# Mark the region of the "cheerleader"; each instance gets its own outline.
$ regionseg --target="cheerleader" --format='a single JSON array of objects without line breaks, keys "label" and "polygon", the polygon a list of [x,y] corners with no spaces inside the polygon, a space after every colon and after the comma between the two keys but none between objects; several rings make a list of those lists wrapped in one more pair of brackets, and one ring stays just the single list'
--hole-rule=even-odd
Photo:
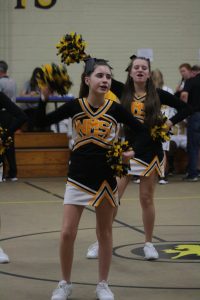
[{"label": "cheerleader", "polygon": [[[16,104],[12,102],[10,98],[7,97],[4,93],[0,92],[0,184],[4,182],[5,181],[5,177],[3,173],[4,155],[6,151],[8,151],[7,147],[13,144],[9,141],[12,141],[10,136],[14,137],[14,132],[24,124],[27,120],[27,118],[25,114]],[[0,263],[7,263],[10,261],[8,255],[4,252],[2,248],[0,246]],[[0,218],[0,230],[1,228],[1,216]]]},{"label": "cheerleader", "polygon": [[[108,165],[106,156],[107,152],[111,147],[116,136],[118,123],[123,123],[130,127],[136,136],[142,135],[144,140],[148,140],[149,134],[143,125],[120,105],[116,102],[106,99],[105,95],[110,89],[112,77],[111,68],[105,60],[93,59],[91,58],[86,61],[84,72],[82,76],[81,95],[88,96],[85,98],[81,98],[70,101],[58,108],[55,112],[45,115],[45,101],[39,103],[40,107],[38,111],[38,116],[40,125],[49,125],[70,117],[72,118],[73,134],[74,143],[69,164],[69,169],[67,182],[64,199],[64,211],[60,242],[60,257],[62,274],[62,278],[52,295],[52,300],[66,300],[72,294],[71,271],[72,267],[74,243],[77,233],[78,225],[84,208],[87,204],[95,207],[97,228],[97,236],[99,244],[99,282],[96,288],[96,295],[99,300],[114,300],[114,295],[109,288],[107,281],[112,255],[112,225],[115,209],[119,204],[117,185],[116,179],[110,166]],[[43,89],[43,96],[44,100],[48,99],[48,89]]]},{"label": "cheerleader", "polygon": [[[129,111],[142,123],[143,123],[151,129],[157,124],[161,117],[161,104],[176,108],[177,112],[173,117],[166,121],[166,124],[169,129],[175,124],[182,120],[191,113],[191,109],[176,97],[165,91],[160,89],[155,89],[151,76],[150,60],[143,57],[136,57],[135,55],[131,57],[131,62],[126,70],[128,73],[126,83],[124,84],[115,80],[112,81],[111,91],[114,92],[121,101],[124,106]],[[152,242],[154,224],[155,220],[154,193],[158,175],[163,178],[164,174],[164,156],[162,146],[162,142],[159,140],[151,140],[144,150],[142,143],[143,143],[143,137],[135,139],[130,129],[125,128],[125,134],[130,143],[135,151],[134,158],[130,159],[131,169],[128,174],[140,176],[140,185],[139,189],[140,193],[140,202],[142,209],[142,216],[145,234],[144,255],[146,260],[154,260],[159,258],[159,255]],[[118,188],[119,198],[121,198],[130,180],[131,176],[126,176],[118,180]],[[94,243],[88,248],[87,257],[90,258],[94,258],[98,257],[98,243]],[[115,214],[117,213],[117,208]]]}]

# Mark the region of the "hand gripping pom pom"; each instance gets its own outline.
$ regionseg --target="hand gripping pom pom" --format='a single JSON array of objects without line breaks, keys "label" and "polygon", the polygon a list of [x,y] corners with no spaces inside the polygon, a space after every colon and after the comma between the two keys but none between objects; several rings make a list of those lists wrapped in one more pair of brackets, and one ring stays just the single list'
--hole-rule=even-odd
[{"label": "hand gripping pom pom", "polygon": [[163,116],[162,120],[160,125],[155,125],[151,130],[151,135],[154,141],[156,141],[165,142],[170,140],[170,135],[171,137],[172,133],[169,129],[166,123],[167,117],[165,116]]},{"label": "hand gripping pom pom", "polygon": [[130,168],[130,164],[124,164],[122,158],[122,153],[128,151],[132,150],[127,141],[123,141],[119,140],[116,142],[115,142],[110,150],[108,150],[107,155],[107,161],[110,166],[113,170],[114,171],[114,175],[118,177],[126,176]]},{"label": "hand gripping pom pom", "polygon": [[48,86],[51,90],[56,92],[61,95],[64,95],[68,93],[72,85],[72,83],[68,74],[65,66],[59,66],[53,63],[51,64],[46,64],[41,67],[41,71],[37,73],[36,77],[38,84],[39,87],[42,88],[46,86]]}]

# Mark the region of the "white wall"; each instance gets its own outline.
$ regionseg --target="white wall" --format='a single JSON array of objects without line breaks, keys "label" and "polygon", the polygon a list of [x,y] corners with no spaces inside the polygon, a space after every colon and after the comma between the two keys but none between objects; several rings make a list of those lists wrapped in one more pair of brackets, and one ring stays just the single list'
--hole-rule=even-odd
[{"label": "white wall", "polygon": [[[60,60],[56,55],[55,45],[66,32],[75,31],[81,34],[88,44],[86,51],[93,56],[108,59],[113,67],[116,79],[124,80],[126,75],[124,71],[129,61],[129,56],[136,52],[138,48],[152,48],[154,55],[153,68],[160,68],[164,75],[166,84],[174,89],[179,79],[178,66],[183,62],[194,64],[198,63],[198,53],[200,46],[200,0],[194,0],[72,0],[58,0],[54,6],[48,9],[39,9],[34,6],[35,0],[22,0],[26,5],[26,9],[15,9],[17,0],[0,0],[0,59],[4,59],[8,62],[10,75],[17,80],[19,90],[24,81],[28,79],[34,67],[55,61],[59,64]],[[83,63],[69,66],[68,70],[74,83],[72,93],[77,94],[79,87]],[[39,0],[42,5],[51,3],[51,0]]]}]

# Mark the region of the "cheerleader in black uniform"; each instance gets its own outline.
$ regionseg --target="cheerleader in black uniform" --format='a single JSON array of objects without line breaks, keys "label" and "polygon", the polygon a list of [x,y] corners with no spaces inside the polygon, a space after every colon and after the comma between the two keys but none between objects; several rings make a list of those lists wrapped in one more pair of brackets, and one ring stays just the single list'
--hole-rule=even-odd
[{"label": "cheerleader in black uniform", "polygon": [[[128,73],[127,79],[122,92],[121,97],[122,104],[139,120],[152,129],[157,123],[160,117],[161,112],[160,108],[161,104],[176,108],[177,112],[171,119],[166,121],[166,123],[169,129],[175,124],[183,120],[192,112],[190,108],[177,98],[169,93],[160,89],[155,89],[150,74],[151,70],[150,65],[150,61],[147,59],[133,56],[130,64],[127,69]],[[141,151],[140,146],[135,143],[141,144],[138,139],[131,142],[133,149],[136,145],[135,156],[131,161],[131,169],[129,173],[131,175],[140,175],[140,201],[142,209],[142,213],[145,235],[145,240],[144,253],[146,259],[156,259],[159,257],[158,253],[152,243],[153,232],[155,217],[155,209],[153,200],[155,187],[157,180],[157,175],[164,176],[164,155],[161,141],[151,141],[144,151]],[[129,181],[130,177],[128,176],[118,180],[119,197],[121,197]],[[113,91],[117,95],[117,90],[120,91],[119,84],[113,82]],[[131,141],[133,136],[130,135],[130,131],[127,127],[126,134],[127,138]],[[120,97],[118,92],[118,97]]]},{"label": "cheerleader in black uniform", "polygon": [[[27,121],[27,117],[23,111],[4,94],[4,93],[0,92],[0,132],[1,130],[5,131],[4,138],[14,136],[14,132],[19,128]],[[3,137],[0,136],[0,184],[5,180],[3,176],[4,151],[5,150],[6,151],[7,149],[2,149],[4,148],[3,143]],[[8,263],[9,259],[8,255],[4,252],[2,248],[0,246],[0,263]],[[1,228],[1,217],[0,219],[0,230]]]},{"label": "cheerleader in black uniform", "polygon": [[[169,129],[175,124],[181,121],[191,113],[191,108],[174,96],[167,92],[160,89],[155,89],[153,82],[150,76],[151,73],[150,62],[147,58],[132,56],[131,61],[126,71],[128,72],[126,83],[124,84],[115,80],[112,81],[111,91],[120,99],[122,103],[140,122],[145,124],[150,129],[157,125],[158,121],[161,117],[161,104],[176,108],[177,112],[171,119],[166,121],[167,126]],[[142,209],[142,213],[145,235],[144,255],[147,260],[158,259],[159,255],[152,243],[153,230],[155,219],[155,210],[153,198],[154,197],[155,185],[157,181],[157,176],[164,176],[164,155],[161,141],[157,140],[157,141],[152,140],[144,147],[143,137],[135,139],[130,129],[125,128],[125,133],[126,137],[130,142],[135,152],[134,158],[130,160],[131,168],[129,175],[140,175],[140,201]],[[130,176],[126,176],[118,180],[118,186],[119,198],[121,198],[130,179]],[[94,258],[98,257],[98,243],[94,243],[88,248],[87,257],[90,258]],[[116,208],[115,217],[118,210]]]},{"label": "cheerleader in black uniform", "polygon": [[86,63],[85,69],[82,78],[82,94],[87,95],[87,98],[81,98],[70,101],[57,109],[56,111],[45,116],[45,102],[40,102],[39,115],[40,125],[49,125],[60,121],[68,117],[72,118],[74,144],[69,164],[69,170],[64,200],[64,212],[60,248],[60,257],[62,273],[63,278],[59,283],[52,296],[51,300],[65,300],[72,294],[71,273],[74,243],[80,218],[84,208],[87,204],[95,207],[97,224],[97,236],[99,244],[99,282],[96,289],[97,298],[101,300],[113,300],[114,296],[108,286],[107,282],[112,254],[112,222],[115,209],[118,205],[118,198],[117,183],[112,170],[107,162],[106,153],[111,147],[116,137],[118,123],[123,123],[130,127],[132,131],[136,135],[142,135],[145,141],[150,138],[149,134],[145,127],[124,108],[118,103],[105,99],[105,95],[110,89],[112,76],[110,67],[105,60],[89,59]]}]

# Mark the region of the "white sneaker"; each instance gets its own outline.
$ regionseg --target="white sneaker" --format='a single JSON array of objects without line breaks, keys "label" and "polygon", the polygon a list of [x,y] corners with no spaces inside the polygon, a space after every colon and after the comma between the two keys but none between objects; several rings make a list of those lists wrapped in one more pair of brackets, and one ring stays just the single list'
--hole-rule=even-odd
[{"label": "white sneaker", "polygon": [[13,182],[19,181],[18,180],[18,178],[16,177],[12,177],[9,179]]},{"label": "white sneaker", "polygon": [[145,259],[150,260],[155,260],[159,258],[159,255],[157,251],[153,245],[152,243],[148,242],[146,242],[144,248],[143,248],[145,256]]},{"label": "white sneaker", "polygon": [[52,300],[67,300],[68,298],[72,293],[72,284],[70,283],[68,283],[64,280],[63,280],[59,282],[57,287],[53,292],[51,299]]},{"label": "white sneaker", "polygon": [[103,281],[99,282],[96,288],[96,295],[97,299],[102,300],[114,300],[114,294],[113,294],[108,286],[107,282],[106,281]]},{"label": "white sneaker", "polygon": [[0,263],[9,263],[9,259],[8,255],[4,252],[2,248],[0,248]]},{"label": "white sneaker", "polygon": [[133,182],[137,184],[140,184],[140,179],[139,178],[133,181]]},{"label": "white sneaker", "polygon": [[159,184],[168,184],[168,181],[164,179],[160,179],[162,180],[159,180]]},{"label": "white sneaker", "polygon": [[90,245],[87,251],[86,257],[89,259],[93,259],[98,258],[99,245],[97,240],[96,242]]}]

